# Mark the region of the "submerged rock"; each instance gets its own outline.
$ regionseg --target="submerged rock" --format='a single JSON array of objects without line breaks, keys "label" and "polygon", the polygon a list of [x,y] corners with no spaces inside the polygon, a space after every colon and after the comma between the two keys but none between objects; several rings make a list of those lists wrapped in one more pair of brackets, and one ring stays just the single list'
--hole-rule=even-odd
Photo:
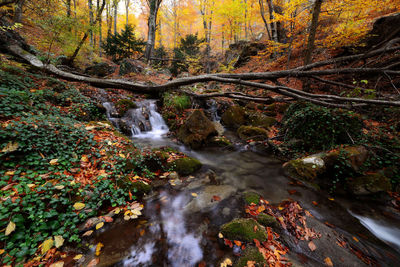
[{"label": "submerged rock", "polygon": [[237,105],[235,105],[230,107],[222,114],[221,120],[225,126],[235,129],[246,123],[246,118],[245,109]]},{"label": "submerged rock", "polygon": [[380,173],[373,173],[367,175],[349,179],[347,182],[347,186],[350,192],[355,195],[365,195],[377,193],[381,192],[390,191],[391,189],[391,183],[389,178],[384,175]]},{"label": "submerged rock", "polygon": [[178,132],[178,139],[184,143],[192,148],[199,148],[207,143],[208,139],[218,134],[213,123],[207,118],[202,110],[194,110],[192,114],[188,118],[185,122],[180,128]]},{"label": "submerged rock", "polygon": [[[202,211],[203,212],[208,210],[219,204],[222,201],[232,196],[236,192],[236,188],[232,186],[228,185],[209,185],[205,186],[203,190],[197,192],[197,197],[194,198],[186,205],[185,210],[191,213],[196,212]],[[218,197],[218,200],[215,198]]]},{"label": "submerged rock", "polygon": [[[221,226],[220,230],[223,235],[227,238],[231,240],[238,240],[248,242],[253,242],[253,239],[258,239],[261,243],[267,239],[267,233],[264,227],[257,222],[253,219],[247,218],[241,218],[239,219],[235,219]],[[256,231],[253,230],[256,229]]]}]

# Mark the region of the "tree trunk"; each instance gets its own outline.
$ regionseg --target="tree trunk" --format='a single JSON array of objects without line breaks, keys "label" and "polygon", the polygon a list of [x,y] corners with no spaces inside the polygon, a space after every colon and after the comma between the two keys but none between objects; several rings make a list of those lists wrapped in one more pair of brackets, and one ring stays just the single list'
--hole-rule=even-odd
[{"label": "tree trunk", "polygon": [[[73,65],[72,64],[79,52],[85,42],[89,36],[90,30],[86,32],[80,42],[72,55],[68,58],[67,62],[69,65]],[[98,11],[96,17],[95,21],[92,22],[94,23],[89,26],[92,27],[97,24],[97,22],[101,19],[101,15],[103,11],[105,6],[106,0],[103,0],[102,5]]]},{"label": "tree trunk", "polygon": [[148,63],[150,60],[151,56],[154,49],[155,41],[156,29],[157,17],[159,8],[161,4],[162,0],[150,0],[149,3],[149,8],[148,29],[148,38],[145,51],[145,57]]},{"label": "tree trunk", "polygon": [[23,8],[25,0],[18,0],[16,3],[14,16],[13,21],[17,23],[20,23],[22,20],[23,12]]},{"label": "tree trunk", "polygon": [[118,13],[118,0],[115,0],[114,5],[114,35],[118,34],[117,33],[117,23],[118,17],[117,19]]},{"label": "tree trunk", "polygon": [[130,0],[125,0],[126,14],[126,25],[129,25],[129,12]]},{"label": "tree trunk", "polygon": [[321,11],[321,7],[323,0],[316,0],[314,4],[311,23],[310,30],[308,38],[307,47],[305,54],[304,65],[307,65],[311,63],[312,55],[314,48],[315,38],[318,25],[319,16]]},{"label": "tree trunk", "polygon": [[[93,14],[93,5],[92,0],[88,0],[89,16],[89,25],[93,26],[93,19],[94,21]],[[93,48],[94,39],[93,41],[93,33],[92,29],[89,30],[90,40],[90,44]]]},{"label": "tree trunk", "polygon": [[268,35],[269,40],[272,40],[272,37],[270,32],[268,23],[265,17],[265,11],[264,4],[264,0],[259,0],[260,11],[262,19]]},{"label": "tree trunk", "polygon": [[[102,12],[100,12],[100,18],[98,22],[100,24],[98,25],[99,31],[99,44],[98,42],[99,55],[101,58],[102,54]],[[99,12],[101,7],[100,6],[100,0],[97,0],[97,12]]]}]

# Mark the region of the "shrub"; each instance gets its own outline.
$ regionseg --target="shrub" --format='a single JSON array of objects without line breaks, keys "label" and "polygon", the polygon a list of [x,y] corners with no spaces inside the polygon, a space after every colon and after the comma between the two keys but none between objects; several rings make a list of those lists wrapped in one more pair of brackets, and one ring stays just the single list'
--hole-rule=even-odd
[{"label": "shrub", "polygon": [[363,122],[359,116],[352,112],[338,109],[330,109],[323,107],[317,106],[313,104],[301,102],[296,103],[291,105],[285,114],[283,120],[282,119],[283,125],[281,132],[284,136],[284,140],[287,141],[295,139],[303,141],[300,144],[300,148],[306,151],[321,150],[328,149],[340,144],[352,144],[353,141],[359,139],[362,135]]},{"label": "shrub", "polygon": [[185,95],[172,94],[170,93],[165,93],[163,98],[164,100],[164,105],[165,107],[174,109],[180,111],[187,109],[191,107],[191,101],[189,96]]}]

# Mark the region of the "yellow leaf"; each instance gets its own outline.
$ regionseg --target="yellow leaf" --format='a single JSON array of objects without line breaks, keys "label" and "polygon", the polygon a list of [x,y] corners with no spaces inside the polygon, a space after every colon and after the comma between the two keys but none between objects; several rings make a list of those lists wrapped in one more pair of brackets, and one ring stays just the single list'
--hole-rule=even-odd
[{"label": "yellow leaf", "polygon": [[10,221],[7,226],[6,229],[5,234],[6,236],[10,235],[13,231],[15,231],[16,226],[14,222]]},{"label": "yellow leaf", "polygon": [[13,176],[15,173],[15,171],[8,171],[4,174],[8,176]]},{"label": "yellow leaf", "polygon": [[141,211],[137,209],[136,209],[131,212],[135,215],[139,215],[138,216],[142,215]]},{"label": "yellow leaf", "polygon": [[81,158],[81,161],[84,162],[88,162],[89,160],[87,156],[85,155],[84,154]]},{"label": "yellow leaf", "polygon": [[132,215],[131,214],[130,219],[137,219],[138,217],[138,215]]},{"label": "yellow leaf", "polygon": [[35,187],[35,184],[28,184],[26,185],[30,188]]},{"label": "yellow leaf", "polygon": [[14,142],[10,141],[1,151],[1,152],[6,153],[13,152],[17,150],[19,146],[20,145],[16,142]]},{"label": "yellow leaf", "polygon": [[64,266],[64,262],[62,261],[58,261],[58,262],[51,264],[50,267],[63,267]]},{"label": "yellow leaf", "polygon": [[82,210],[85,206],[85,204],[80,202],[76,202],[78,203],[75,203],[73,207],[77,210]]},{"label": "yellow leaf", "polygon": [[54,187],[59,190],[65,189],[63,188],[66,186],[63,185],[59,185]]},{"label": "yellow leaf", "polygon": [[104,222],[101,222],[95,225],[97,226],[95,227],[96,229],[97,230],[103,227],[104,226]]},{"label": "yellow leaf", "polygon": [[133,213],[129,210],[127,210],[126,212],[125,210],[124,216],[129,216]]},{"label": "yellow leaf", "polygon": [[126,221],[130,220],[130,216],[125,215],[124,218],[125,222]]},{"label": "yellow leaf", "polygon": [[197,197],[199,195],[196,193],[192,193],[190,194],[194,197]]},{"label": "yellow leaf", "polygon": [[48,239],[42,243],[41,251],[43,255],[44,254],[53,247],[54,242],[52,238]]},{"label": "yellow leaf", "polygon": [[54,165],[58,164],[58,159],[53,159],[52,160],[51,159],[49,163],[51,164],[49,165]]},{"label": "yellow leaf", "polygon": [[219,232],[218,237],[222,239],[224,237],[222,233],[220,233]]},{"label": "yellow leaf", "polygon": [[124,154],[120,154],[118,155],[122,158],[125,158],[125,155]]},{"label": "yellow leaf", "polygon": [[115,214],[119,214],[121,210],[119,209],[121,208],[116,208],[114,211]]},{"label": "yellow leaf", "polygon": [[81,254],[76,255],[73,259],[75,260],[78,260],[82,258],[84,256]]},{"label": "yellow leaf", "polygon": [[357,242],[359,242],[358,238],[357,238],[354,236],[352,237],[354,241],[355,240]]},{"label": "yellow leaf", "polygon": [[328,198],[328,200],[333,201],[334,201],[334,198]]},{"label": "yellow leaf", "polygon": [[6,251],[4,249],[0,249],[0,255],[1,255]]},{"label": "yellow leaf", "polygon": [[100,255],[102,247],[104,247],[104,245],[100,242],[99,242],[96,247],[96,250],[95,255],[98,256]]},{"label": "yellow leaf", "polygon": [[62,246],[64,242],[64,238],[62,236],[58,235],[59,236],[54,236],[55,244],[56,248],[58,248]]}]

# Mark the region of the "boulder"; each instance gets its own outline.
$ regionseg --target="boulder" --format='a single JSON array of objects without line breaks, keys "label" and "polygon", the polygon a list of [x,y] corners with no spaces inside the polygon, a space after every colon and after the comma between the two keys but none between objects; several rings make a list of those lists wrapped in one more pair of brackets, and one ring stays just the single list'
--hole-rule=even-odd
[{"label": "boulder", "polygon": [[192,114],[188,118],[185,122],[180,128],[177,135],[178,139],[186,145],[190,146],[190,147],[195,149],[205,145],[208,139],[212,137],[217,135],[217,132],[213,123],[207,118],[202,110],[194,110]]},{"label": "boulder", "polygon": [[251,57],[252,56],[256,56],[260,50],[266,49],[265,48],[265,44],[264,44],[260,42],[256,42],[240,41],[238,42],[230,45],[228,50],[226,51],[225,56],[225,65],[230,65],[236,68],[247,62]]},{"label": "boulder", "polygon": [[113,73],[115,72],[116,66],[113,66],[105,62],[101,62],[103,63],[98,63],[88,67],[85,69],[85,73],[91,75],[100,77],[104,77]]},{"label": "boulder", "polygon": [[174,167],[177,173],[181,175],[188,175],[193,173],[197,171],[202,167],[202,163],[198,160],[190,157],[183,157],[185,158],[180,158],[170,163],[169,162],[170,167]]},{"label": "boulder", "polygon": [[347,187],[350,192],[355,195],[365,195],[372,194],[389,191],[392,189],[390,179],[385,176],[381,173],[374,173],[354,178],[348,179],[347,183]]},{"label": "boulder", "polygon": [[246,123],[246,118],[245,109],[237,105],[234,105],[230,107],[222,114],[221,120],[226,127],[235,129]]},{"label": "boulder", "polygon": [[[259,249],[253,246],[249,246],[244,250],[243,254],[237,261],[234,265],[234,267],[238,267],[255,266],[265,266],[266,262],[265,258],[259,250]],[[249,265],[248,262],[251,262],[256,265]]]},{"label": "boulder", "polygon": [[131,73],[141,73],[145,68],[145,64],[142,62],[138,60],[130,59],[123,59],[120,64],[119,75],[123,75]]},{"label": "boulder", "polygon": [[287,175],[291,177],[299,179],[309,181],[314,181],[317,177],[325,172],[326,168],[324,160],[322,158],[324,154],[320,153],[303,158],[292,160],[283,164],[283,168]]},{"label": "boulder", "polygon": [[276,123],[276,119],[274,117],[270,117],[258,112],[254,112],[249,114],[248,115],[248,124],[252,126],[261,127],[259,128],[269,129],[272,125]]},{"label": "boulder", "polygon": [[[221,226],[220,231],[225,238],[232,240],[238,240],[246,242],[253,242],[253,239],[257,239],[261,242],[266,241],[267,237],[267,233],[264,227],[257,222],[253,219],[249,218],[241,218],[239,219],[235,219]],[[256,231],[253,230],[256,229]]]},{"label": "boulder", "polygon": [[349,146],[343,148],[326,153],[323,157],[323,159],[326,164],[328,168],[332,167],[337,161],[344,158],[354,171],[358,171],[360,167],[364,164],[368,157],[368,150],[363,146]]},{"label": "boulder", "polygon": [[280,229],[280,225],[276,218],[270,215],[264,213],[260,213],[257,217],[257,221],[262,225],[266,227],[270,227],[276,230]]},{"label": "boulder", "polygon": [[245,192],[243,197],[244,197],[245,202],[249,205],[253,203],[257,205],[259,204],[260,200],[260,195],[254,192]]},{"label": "boulder", "polygon": [[258,141],[262,141],[268,138],[268,131],[263,128],[251,126],[241,126],[237,131],[237,132],[239,136],[242,140],[247,140],[252,139]]}]

